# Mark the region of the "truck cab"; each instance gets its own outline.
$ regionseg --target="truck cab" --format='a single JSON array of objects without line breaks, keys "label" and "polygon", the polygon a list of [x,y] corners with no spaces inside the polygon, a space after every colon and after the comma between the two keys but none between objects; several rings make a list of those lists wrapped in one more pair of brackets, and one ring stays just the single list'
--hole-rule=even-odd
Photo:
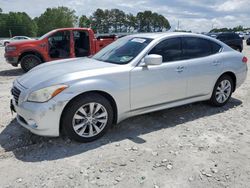
[{"label": "truck cab", "polygon": [[110,36],[100,37],[96,38],[94,33],[92,29],[88,28],[62,28],[60,29],[53,30],[36,40],[25,41],[19,42],[15,42],[11,43],[5,47],[5,55],[6,61],[14,66],[18,66],[19,63],[25,72],[26,72],[38,65],[45,62],[49,62],[55,60],[70,58],[90,56],[93,55],[104,47],[116,40],[116,36]]}]

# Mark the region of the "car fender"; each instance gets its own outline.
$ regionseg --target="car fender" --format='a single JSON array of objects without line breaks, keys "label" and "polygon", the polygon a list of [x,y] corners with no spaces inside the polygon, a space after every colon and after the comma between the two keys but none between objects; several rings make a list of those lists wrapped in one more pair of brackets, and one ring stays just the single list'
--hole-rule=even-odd
[{"label": "car fender", "polygon": [[116,104],[117,110],[117,115],[123,114],[129,111],[130,109],[129,79],[126,80],[128,81],[123,81],[124,84],[112,80],[96,78],[91,78],[89,79],[80,81],[69,85],[71,86],[64,91],[66,92],[62,92],[62,95],[60,95],[60,100],[67,101],[69,101],[68,102],[72,100],[76,97],[85,93],[92,92],[103,92],[111,96],[114,100]]}]

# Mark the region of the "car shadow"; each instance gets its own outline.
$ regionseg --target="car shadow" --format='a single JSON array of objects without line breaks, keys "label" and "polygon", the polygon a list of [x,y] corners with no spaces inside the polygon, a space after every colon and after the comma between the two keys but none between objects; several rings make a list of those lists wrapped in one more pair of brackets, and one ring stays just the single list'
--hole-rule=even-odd
[{"label": "car shadow", "polygon": [[24,72],[21,68],[17,68],[17,69],[4,70],[0,71],[0,76],[20,76],[20,75],[24,74]]},{"label": "car shadow", "polygon": [[[92,150],[96,149],[109,143],[121,141],[125,139],[128,139],[135,143],[140,144],[148,142],[140,136],[151,132],[169,128],[202,118],[225,112],[242,104],[240,100],[232,98],[226,106],[220,108],[212,107],[204,102],[197,103],[160,111],[139,116],[128,119],[115,126],[103,137],[91,143],[77,143],[66,138],[58,137],[60,138],[51,138],[41,137],[33,134],[19,125],[13,117],[13,119],[0,134],[0,145],[4,152],[0,152],[0,154],[5,153],[3,154],[13,153],[15,157],[19,160],[27,162],[35,162],[56,160],[72,156]],[[188,125],[192,127],[192,124]]]}]

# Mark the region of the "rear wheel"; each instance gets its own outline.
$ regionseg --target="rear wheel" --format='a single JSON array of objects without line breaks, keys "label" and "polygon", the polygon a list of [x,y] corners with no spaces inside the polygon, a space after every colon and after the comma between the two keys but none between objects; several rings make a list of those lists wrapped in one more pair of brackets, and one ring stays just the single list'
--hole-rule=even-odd
[{"label": "rear wheel", "polygon": [[33,68],[43,62],[41,60],[38,56],[31,54],[27,55],[25,55],[21,60],[21,66],[24,71],[27,72]]},{"label": "rear wheel", "polygon": [[234,85],[233,81],[231,77],[227,75],[222,75],[218,80],[215,85],[212,96],[210,100],[210,102],[212,105],[220,107],[225,105],[229,100],[231,97],[233,91]]},{"label": "rear wheel", "polygon": [[113,110],[108,100],[101,95],[97,94],[92,94],[89,96],[84,95],[77,98],[70,103],[63,112],[61,120],[61,124],[63,131],[69,138],[79,142],[88,142],[93,141],[103,136],[108,129],[112,125],[113,119]]}]

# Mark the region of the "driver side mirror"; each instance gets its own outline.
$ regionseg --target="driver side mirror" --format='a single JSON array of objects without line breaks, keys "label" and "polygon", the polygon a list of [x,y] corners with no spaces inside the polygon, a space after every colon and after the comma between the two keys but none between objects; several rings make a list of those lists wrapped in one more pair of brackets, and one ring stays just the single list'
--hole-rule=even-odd
[{"label": "driver side mirror", "polygon": [[161,55],[153,54],[149,54],[151,55],[147,55],[144,59],[144,64],[145,66],[150,65],[161,65],[163,61],[163,57]]}]

